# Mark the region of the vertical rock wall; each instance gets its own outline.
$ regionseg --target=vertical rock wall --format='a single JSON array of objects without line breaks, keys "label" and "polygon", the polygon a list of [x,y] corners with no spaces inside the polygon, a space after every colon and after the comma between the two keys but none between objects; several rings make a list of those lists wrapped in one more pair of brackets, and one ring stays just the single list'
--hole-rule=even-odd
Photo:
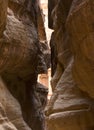
[{"label": "vertical rock wall", "polygon": [[[53,27],[54,29],[54,33],[51,42],[52,48],[54,45],[54,54],[52,51],[52,64],[55,56],[57,60],[56,59],[57,63],[53,66],[53,70],[55,70],[54,75],[51,82],[52,84],[53,91],[53,95],[47,107],[46,113],[47,117],[47,130],[53,130],[51,129],[58,130],[94,130],[94,70],[94,65],[93,67],[94,61],[94,32],[93,28],[94,18],[94,1],[92,0],[57,0],[56,2],[56,6],[52,7],[52,2],[53,1],[49,0],[49,4],[52,8],[52,11],[48,13],[53,17],[53,24],[50,24],[51,28]],[[49,19],[49,24],[51,21],[51,19]],[[57,64],[57,69],[56,67]]]},{"label": "vertical rock wall", "polygon": [[[5,130],[38,130],[44,130],[45,121],[44,118],[44,108],[46,104],[47,100],[47,96],[48,90],[42,85],[38,83],[37,82],[37,78],[38,74],[47,72],[47,67],[46,62],[45,62],[41,44],[39,40],[42,40],[39,36],[39,24],[41,27],[43,24],[43,20],[41,16],[42,15],[40,9],[38,0],[8,0],[10,1],[4,0],[0,0],[0,77],[1,75],[0,82],[0,120],[3,122],[0,122],[0,128],[4,129]],[[48,50],[47,46],[46,44],[44,50]],[[42,31],[45,32],[44,28],[42,27]],[[46,40],[46,38],[44,35],[44,39]],[[38,23],[39,19],[41,19],[40,22],[39,21]]]}]

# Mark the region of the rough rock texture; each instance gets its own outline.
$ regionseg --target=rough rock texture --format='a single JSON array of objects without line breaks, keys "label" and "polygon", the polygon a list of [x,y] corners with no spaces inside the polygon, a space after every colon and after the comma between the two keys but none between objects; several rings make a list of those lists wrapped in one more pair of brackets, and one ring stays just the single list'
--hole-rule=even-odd
[{"label": "rough rock texture", "polygon": [[[57,64],[57,68],[51,82],[52,82],[53,94],[51,99],[47,107],[46,113],[47,117],[47,130],[94,130],[94,64],[94,14],[94,1],[92,0],[57,0],[56,6],[55,6],[52,11],[52,15],[50,11],[50,13],[53,17],[53,25],[49,25],[54,28],[54,42],[52,39],[52,44],[56,47],[56,51],[57,55],[53,54],[52,58],[54,59],[53,56],[55,55],[57,58],[57,62],[53,67],[53,71],[54,70],[56,66],[55,65]],[[53,0],[49,0],[49,4],[51,5]]]},{"label": "rough rock texture", "polygon": [[[44,28],[41,27],[43,23],[39,6],[39,2],[38,0],[32,1],[34,0],[0,0],[0,73],[1,77],[0,82],[0,103],[2,104],[3,108],[1,106],[0,115],[0,128],[4,129],[5,130],[38,130],[44,130],[45,121],[44,118],[44,106],[46,105],[47,99],[47,94],[48,92],[46,88],[42,85],[37,83],[37,78],[38,74],[43,73],[47,71],[47,67],[46,63],[44,59],[44,55],[42,49],[43,48],[40,41],[41,41],[41,37],[39,37],[39,27],[38,23],[41,23],[40,24],[40,28],[42,28],[45,33]],[[48,51],[47,45],[45,45],[44,51]],[[3,110],[6,114],[2,115]],[[38,22],[39,20],[41,18],[40,22]],[[46,42],[46,37],[44,38]]]},{"label": "rough rock texture", "polygon": [[[20,105],[16,99],[14,98],[13,97],[10,93],[8,89],[7,90],[7,86],[3,83],[5,82],[0,78],[0,102],[3,106],[6,113],[6,118],[8,118],[8,120],[16,127],[15,130],[17,127],[17,130],[31,130],[27,125],[23,119]],[[7,130],[6,128],[5,130]],[[2,126],[2,123],[1,124]]]},{"label": "rough rock texture", "polygon": [[9,121],[3,107],[1,103],[0,104],[0,123],[1,121],[0,125],[0,129],[3,130],[17,130],[13,125],[10,121],[9,123]]},{"label": "rough rock texture", "polygon": [[0,10],[0,38],[2,35],[3,31],[5,28],[7,15],[7,7],[8,1],[6,0],[0,0],[1,9]]}]

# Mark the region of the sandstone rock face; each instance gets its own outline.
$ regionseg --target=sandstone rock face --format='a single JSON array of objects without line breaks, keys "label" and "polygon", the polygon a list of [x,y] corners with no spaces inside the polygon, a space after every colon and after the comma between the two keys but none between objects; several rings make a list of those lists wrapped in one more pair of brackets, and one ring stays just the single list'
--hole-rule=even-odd
[{"label": "sandstone rock face", "polygon": [[[51,129],[58,130],[94,130],[94,89],[93,85],[94,79],[94,71],[93,73],[94,65],[93,67],[94,61],[94,32],[93,28],[94,18],[94,1],[92,0],[68,0],[70,1],[62,0],[57,0],[57,3],[53,10],[54,10],[53,18],[54,35],[55,44],[57,53],[57,68],[51,82],[52,82],[53,94],[51,99],[47,107],[46,113],[47,117],[47,130],[53,130]],[[54,68],[56,66],[53,66],[53,70]]]},{"label": "sandstone rock face", "polygon": [[5,112],[3,107],[1,103],[0,106],[0,121],[1,121],[0,125],[0,129],[3,130],[18,130],[12,125],[14,124],[10,123]]},{"label": "sandstone rock face", "polygon": [[0,38],[2,35],[3,31],[5,28],[7,15],[7,9],[8,1],[6,0],[0,0],[1,9],[0,10]]},{"label": "sandstone rock face", "polygon": [[[47,71],[47,66],[45,61],[41,43],[42,35],[40,38],[39,32],[39,25],[41,29],[42,28],[43,33],[46,31],[41,26],[43,25],[43,20],[41,16],[41,11],[39,6],[39,2],[38,0],[32,1],[34,0],[0,0],[0,73],[1,77],[0,82],[0,102],[3,107],[3,109],[1,108],[0,113],[1,117],[0,128],[4,129],[5,130],[38,130],[44,130],[44,124],[45,126],[44,117],[44,107],[46,104],[47,94],[47,90],[42,85],[37,83],[37,77],[39,73],[43,73]],[[46,41],[46,38],[45,33],[42,34],[44,38],[43,40]],[[48,49],[47,45],[45,45],[44,51]],[[3,110],[7,114],[2,115]],[[40,22],[38,26],[38,22],[40,18]]]},{"label": "sandstone rock face", "polygon": [[[7,86],[3,83],[5,82],[0,78],[0,102],[3,106],[6,113],[5,115],[7,116],[5,118],[11,122],[16,128],[12,130],[18,129],[16,130],[31,130],[28,126],[23,119],[20,105],[16,99],[14,98],[13,97],[10,93],[8,89],[7,90]],[[5,130],[7,130],[6,127]]]}]

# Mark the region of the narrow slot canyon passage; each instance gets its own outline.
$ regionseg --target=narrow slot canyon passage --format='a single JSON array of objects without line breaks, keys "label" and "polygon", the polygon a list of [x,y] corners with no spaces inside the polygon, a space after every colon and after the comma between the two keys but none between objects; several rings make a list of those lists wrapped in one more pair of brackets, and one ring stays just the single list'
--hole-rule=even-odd
[{"label": "narrow slot canyon passage", "polygon": [[94,0],[0,0],[0,130],[94,130]]},{"label": "narrow slot canyon passage", "polygon": [[[47,43],[49,48],[50,54],[51,55],[50,45],[50,41],[51,35],[53,31],[53,30],[48,27],[48,0],[40,0],[40,7],[42,11],[43,15],[44,24],[46,36]],[[42,84],[48,88],[48,101],[51,97],[52,93],[51,82],[50,84],[51,78],[51,65],[50,66],[48,70],[47,74],[40,74],[38,77],[38,81]],[[51,63],[50,61],[50,65]]]}]

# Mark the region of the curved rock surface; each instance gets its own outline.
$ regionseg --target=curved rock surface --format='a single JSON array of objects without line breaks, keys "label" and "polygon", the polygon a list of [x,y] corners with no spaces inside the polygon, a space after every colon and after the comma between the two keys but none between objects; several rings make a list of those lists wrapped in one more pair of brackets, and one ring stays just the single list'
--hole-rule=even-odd
[{"label": "curved rock surface", "polygon": [[[94,80],[94,71],[93,73],[94,65],[93,67],[94,61],[94,32],[93,28],[94,16],[94,1],[92,0],[68,0],[70,1],[62,0],[57,0],[56,6],[54,7],[51,15],[53,16],[53,26],[55,31],[54,32],[54,40],[52,44],[54,43],[55,45],[56,53],[57,55],[54,54],[57,59],[57,63],[53,67],[53,71],[57,64],[57,66],[56,70],[51,82],[52,82],[53,94],[51,99],[48,105],[46,110],[47,120],[47,130],[53,130],[51,129],[58,130],[93,130],[94,128],[94,88],[93,84]],[[51,1],[49,1],[49,4],[51,4]]]},{"label": "curved rock surface", "polygon": [[[3,110],[1,106],[0,113],[0,128],[4,129],[5,130],[38,130],[44,130],[45,121],[44,118],[44,108],[46,104],[47,100],[47,92],[46,88],[41,85],[38,84],[37,81],[38,74],[47,72],[47,66],[48,66],[44,59],[44,54],[42,51],[41,38],[39,34],[39,28],[38,21],[40,18],[40,28],[42,28],[42,31],[45,32],[45,31],[42,25],[43,25],[43,20],[41,16],[41,11],[39,6],[39,2],[38,0],[32,1],[34,0],[0,0],[0,77],[1,75],[0,82],[0,102],[3,107]],[[43,34],[44,39],[42,40],[46,41],[46,38],[45,33]],[[44,51],[48,49],[47,45],[45,45]],[[2,115],[2,112],[7,114]],[[34,121],[33,119],[34,116]]]}]

